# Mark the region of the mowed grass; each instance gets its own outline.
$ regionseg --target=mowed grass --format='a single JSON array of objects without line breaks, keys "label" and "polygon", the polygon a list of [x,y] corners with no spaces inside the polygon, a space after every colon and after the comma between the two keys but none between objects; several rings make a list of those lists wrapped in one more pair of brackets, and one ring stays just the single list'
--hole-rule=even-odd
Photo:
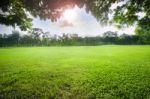
[{"label": "mowed grass", "polygon": [[91,47],[93,46],[85,47],[35,47],[13,48],[0,48],[0,99],[10,98],[17,99],[23,98],[30,99],[55,99],[93,99],[97,98],[108,99],[150,99],[150,46],[115,46],[101,46]]}]

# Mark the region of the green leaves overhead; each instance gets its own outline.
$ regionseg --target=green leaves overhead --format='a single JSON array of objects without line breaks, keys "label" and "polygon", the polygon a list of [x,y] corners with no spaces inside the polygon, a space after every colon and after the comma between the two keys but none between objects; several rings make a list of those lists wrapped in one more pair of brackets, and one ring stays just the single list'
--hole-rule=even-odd
[{"label": "green leaves overhead", "polygon": [[[141,21],[143,18],[145,19],[149,19],[150,15],[150,0],[1,0],[0,7],[0,23],[2,24],[15,26],[15,25],[19,26],[22,30],[26,30],[26,29],[31,27],[32,26],[31,21],[33,21],[29,17],[27,13],[28,12],[35,17],[39,16],[41,20],[42,18],[43,20],[50,19],[52,20],[50,21],[57,21],[61,16],[64,10],[68,8],[72,8],[76,6],[77,6],[80,8],[86,7],[85,8],[88,13],[89,11],[102,23],[108,23],[109,21],[109,14],[113,14],[110,12],[113,12],[114,13],[113,18],[113,22],[115,22],[121,24],[122,26],[127,25],[127,26],[130,25],[137,24],[137,25],[141,24],[145,24],[146,23],[141,23]],[[121,5],[119,5],[114,9],[112,11],[111,6],[114,4],[119,3],[121,2],[125,2]],[[145,13],[145,17],[142,18],[139,18],[138,13]]]},{"label": "green leaves overhead", "polygon": [[[103,23],[107,23],[106,22],[108,19],[108,15],[109,9],[112,3],[116,3],[114,2],[118,0],[11,0],[5,1],[7,0],[2,0],[0,6],[0,11],[1,9],[3,13],[0,14],[0,22],[3,24],[10,25],[14,26],[17,25],[21,27],[25,27],[29,28],[31,25],[31,24],[29,25],[28,26],[26,21],[28,21],[28,24],[31,22],[26,13],[28,12],[35,17],[39,16],[42,20],[51,19],[51,21],[57,21],[61,16],[63,11],[68,8],[72,8],[76,6],[80,7],[78,8],[82,8],[85,6],[87,12],[91,11],[94,16]],[[11,19],[8,17],[12,17]],[[24,22],[25,22],[25,24],[23,24]],[[22,28],[24,29],[26,28]]]},{"label": "green leaves overhead", "polygon": [[0,6],[0,13],[1,11],[0,16],[0,24],[4,24],[9,26],[10,25],[14,27],[17,25],[18,26],[23,30],[27,30],[26,29],[31,27],[32,25],[32,19],[27,16],[25,9],[23,5],[23,1],[22,3],[21,0],[11,0],[5,1],[7,0],[2,0]]}]

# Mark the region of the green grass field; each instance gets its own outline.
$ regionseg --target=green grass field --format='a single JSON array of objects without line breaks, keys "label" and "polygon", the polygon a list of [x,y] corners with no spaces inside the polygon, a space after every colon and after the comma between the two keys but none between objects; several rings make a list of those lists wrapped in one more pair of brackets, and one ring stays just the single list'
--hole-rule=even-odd
[{"label": "green grass field", "polygon": [[124,99],[150,99],[150,46],[113,46],[103,46],[91,47],[93,46],[85,47],[35,47],[13,48],[0,48],[0,99],[10,98],[17,99],[23,98],[30,99],[44,99],[51,99],[55,98],[62,99],[93,99],[97,98],[108,99],[115,99],[119,98]]}]

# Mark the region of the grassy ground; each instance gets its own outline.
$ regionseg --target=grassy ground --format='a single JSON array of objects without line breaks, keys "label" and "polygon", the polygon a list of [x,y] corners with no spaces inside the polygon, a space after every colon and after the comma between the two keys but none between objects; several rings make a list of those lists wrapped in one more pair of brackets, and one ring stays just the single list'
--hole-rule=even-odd
[{"label": "grassy ground", "polygon": [[150,98],[150,46],[100,46],[98,47],[43,47],[21,48],[0,48],[0,98],[25,98],[29,99],[36,98],[34,99],[43,98],[47,98],[51,99],[55,98],[72,99],[86,99],[99,98],[114,99],[119,98],[124,99],[129,98],[133,99],[133,98],[137,99]]}]

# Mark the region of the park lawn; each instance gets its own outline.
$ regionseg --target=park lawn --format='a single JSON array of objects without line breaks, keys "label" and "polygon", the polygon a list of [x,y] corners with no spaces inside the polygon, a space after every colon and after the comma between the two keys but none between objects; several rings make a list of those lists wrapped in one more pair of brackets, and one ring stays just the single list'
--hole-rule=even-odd
[{"label": "park lawn", "polygon": [[150,99],[150,46],[122,46],[108,45],[106,46],[97,46],[63,47],[25,47],[19,48],[15,47],[9,48],[0,48],[0,99],[10,98],[17,99],[23,98],[30,99],[55,99],[93,99],[97,98],[108,99],[114,99],[118,98],[125,99]]}]

